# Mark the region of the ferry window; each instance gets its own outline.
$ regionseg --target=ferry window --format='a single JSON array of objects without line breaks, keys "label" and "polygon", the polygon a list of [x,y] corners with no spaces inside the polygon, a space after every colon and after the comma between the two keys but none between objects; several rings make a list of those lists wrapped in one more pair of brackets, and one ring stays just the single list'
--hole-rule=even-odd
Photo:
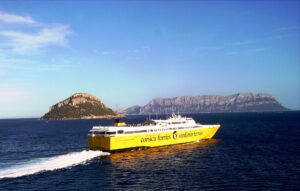
[{"label": "ferry window", "polygon": [[94,134],[101,135],[102,135],[106,132],[94,132]]},{"label": "ferry window", "polygon": [[122,130],[118,130],[118,134],[123,134],[125,132]]},{"label": "ferry window", "polygon": [[106,134],[116,134],[116,132],[106,132]]}]

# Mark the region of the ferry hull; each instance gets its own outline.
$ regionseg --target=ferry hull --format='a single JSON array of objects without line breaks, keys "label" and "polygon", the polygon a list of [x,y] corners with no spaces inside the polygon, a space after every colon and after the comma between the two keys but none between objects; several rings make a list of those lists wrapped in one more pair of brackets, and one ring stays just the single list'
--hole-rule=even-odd
[{"label": "ferry hull", "polygon": [[192,129],[186,130],[182,130],[163,132],[157,132],[141,134],[116,136],[107,137],[103,136],[91,135],[88,136],[88,140],[89,148],[92,150],[115,151],[128,149],[133,148],[154,147],[170,145],[200,141],[198,140],[210,139],[213,137],[220,127],[220,125],[213,125],[213,126],[202,128]]}]

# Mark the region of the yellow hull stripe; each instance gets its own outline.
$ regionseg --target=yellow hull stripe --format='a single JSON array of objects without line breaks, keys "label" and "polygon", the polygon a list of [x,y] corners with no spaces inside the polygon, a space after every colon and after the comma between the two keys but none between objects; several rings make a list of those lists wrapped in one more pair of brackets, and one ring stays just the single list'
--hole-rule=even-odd
[{"label": "yellow hull stripe", "polygon": [[208,128],[200,128],[196,129],[182,130],[163,132],[157,132],[141,134],[127,135],[120,135],[108,137],[102,136],[89,136],[88,139],[89,148],[92,150],[97,150],[112,151],[132,148],[143,147],[153,147],[169,145],[184,143],[193,142],[204,139],[209,139],[213,137],[220,127],[220,125],[216,125]]}]

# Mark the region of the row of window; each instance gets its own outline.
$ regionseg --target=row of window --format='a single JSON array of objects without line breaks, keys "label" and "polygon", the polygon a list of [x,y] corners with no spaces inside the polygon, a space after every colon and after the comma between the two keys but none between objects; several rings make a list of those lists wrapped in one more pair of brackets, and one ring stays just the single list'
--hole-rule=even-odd
[{"label": "row of window", "polygon": [[148,131],[146,130],[140,130],[138,131],[129,131],[125,132],[125,134],[129,134],[138,133],[144,133]]},{"label": "row of window", "polygon": [[[165,131],[172,130],[170,131],[180,129],[187,129],[184,127],[179,127],[177,128],[160,129],[150,129],[149,132]],[[143,133],[147,133],[149,131],[145,130],[140,130],[136,131],[129,131],[125,132],[125,134]],[[101,135],[107,134],[110,135],[115,135],[116,133],[117,132],[99,132],[95,131],[94,134]],[[125,130],[118,130],[117,133],[119,134],[124,134],[124,131]],[[194,126],[196,127],[192,127],[194,128],[198,128],[198,126]],[[189,126],[188,128],[190,128]]]}]

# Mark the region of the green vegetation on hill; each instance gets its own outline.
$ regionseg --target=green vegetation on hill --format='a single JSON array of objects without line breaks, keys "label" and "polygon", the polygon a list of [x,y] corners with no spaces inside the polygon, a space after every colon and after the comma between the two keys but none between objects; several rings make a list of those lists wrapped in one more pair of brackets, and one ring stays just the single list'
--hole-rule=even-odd
[{"label": "green vegetation on hill", "polygon": [[104,118],[117,116],[117,114],[107,107],[98,99],[94,96],[90,94],[84,93],[76,93],[70,97],[62,101],[61,101],[50,107],[50,111],[44,115],[41,119],[72,119],[93,118]]},{"label": "green vegetation on hill", "polygon": [[99,105],[94,104],[90,103],[84,103],[80,104],[76,105],[78,106],[65,105],[59,108],[54,109],[49,112],[42,117],[42,119],[59,119],[78,118],[84,118],[92,115],[93,116],[98,116],[113,115],[117,115],[109,108],[104,108]]}]

